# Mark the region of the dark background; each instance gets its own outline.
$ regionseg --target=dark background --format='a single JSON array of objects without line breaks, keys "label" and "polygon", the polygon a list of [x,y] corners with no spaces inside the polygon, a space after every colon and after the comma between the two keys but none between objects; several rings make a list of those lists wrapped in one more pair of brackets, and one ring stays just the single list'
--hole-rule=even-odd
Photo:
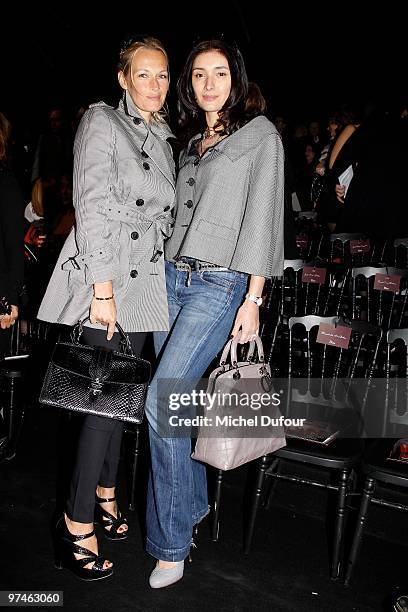
[{"label": "dark background", "polygon": [[283,111],[292,120],[303,121],[321,116],[345,102],[364,102],[369,99],[378,98],[393,106],[398,105],[405,96],[407,50],[403,31],[407,20],[402,3],[390,2],[374,8],[372,3],[359,13],[360,3],[318,4],[310,2],[301,5],[251,1],[220,1],[204,3],[179,1],[163,4],[155,2],[64,3],[33,7],[11,6],[3,16],[0,39],[1,94],[0,108],[15,123],[16,119],[38,125],[46,108],[53,104],[65,104],[69,111],[89,102],[100,100],[115,103],[119,95],[115,65],[121,39],[129,32],[156,34],[162,39],[169,51],[172,77],[170,105],[174,107],[174,86],[179,71],[196,36],[220,32],[237,41],[245,56],[250,79],[257,81],[267,99],[269,115]]}]

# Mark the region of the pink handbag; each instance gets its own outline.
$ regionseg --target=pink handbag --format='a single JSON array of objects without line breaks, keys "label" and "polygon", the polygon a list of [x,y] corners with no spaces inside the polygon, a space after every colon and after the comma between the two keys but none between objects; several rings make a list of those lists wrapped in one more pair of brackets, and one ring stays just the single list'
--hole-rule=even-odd
[{"label": "pink handbag", "polygon": [[[240,332],[224,346],[219,366],[210,375],[206,393],[217,399],[206,414],[215,424],[210,430],[206,427],[200,427],[193,458],[222,470],[229,470],[277,450],[286,445],[282,420],[278,405],[278,394],[273,392],[273,383],[269,364],[265,363],[262,340],[257,336],[255,342],[251,342],[246,361],[237,362],[237,346]],[[224,401],[220,402],[218,398],[224,398],[226,394],[236,394],[238,405],[241,399],[249,400],[263,396],[266,401],[270,397],[267,414],[261,414],[258,410],[247,406],[243,409],[239,406],[225,406]],[[257,359],[254,360],[255,343],[257,348]],[[257,437],[251,437],[251,433],[256,432]],[[251,424],[256,419],[256,425]],[[221,435],[217,436],[217,430]]]}]

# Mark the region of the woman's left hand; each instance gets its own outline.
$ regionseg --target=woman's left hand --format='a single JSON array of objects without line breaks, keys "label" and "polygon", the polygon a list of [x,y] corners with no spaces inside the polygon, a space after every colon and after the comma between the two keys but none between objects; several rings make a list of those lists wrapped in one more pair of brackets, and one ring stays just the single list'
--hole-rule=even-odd
[{"label": "woman's left hand", "polygon": [[8,315],[4,315],[0,316],[0,328],[3,329],[7,329],[14,324],[18,317],[18,308],[16,305],[12,305],[11,308],[11,313]]},{"label": "woman's left hand", "polygon": [[337,200],[341,203],[344,204],[345,192],[345,186],[343,185],[336,185],[335,188]]},{"label": "woman's left hand", "polygon": [[238,309],[233,329],[231,335],[234,337],[241,328],[241,335],[239,343],[243,344],[251,340],[253,336],[258,334],[259,326],[259,307],[254,303],[246,299],[239,309]]},{"label": "woman's left hand", "polygon": [[325,166],[323,162],[319,162],[317,165],[315,170],[317,174],[321,175],[319,176],[324,176],[325,172]]}]

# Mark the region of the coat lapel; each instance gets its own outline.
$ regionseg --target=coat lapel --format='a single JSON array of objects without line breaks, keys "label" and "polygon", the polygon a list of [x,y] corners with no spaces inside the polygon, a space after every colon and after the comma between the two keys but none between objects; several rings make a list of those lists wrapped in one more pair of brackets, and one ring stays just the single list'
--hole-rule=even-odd
[{"label": "coat lapel", "polygon": [[158,137],[155,137],[149,129],[146,138],[142,146],[142,150],[150,157],[161,172],[174,188],[175,186],[175,166],[170,147],[163,137],[163,143],[159,142]]},{"label": "coat lapel", "polygon": [[140,131],[139,125],[133,120],[136,116],[142,123],[147,132],[145,139],[142,145],[142,149],[153,161],[159,170],[175,189],[175,165],[170,145],[167,142],[167,138],[174,136],[167,124],[160,125],[152,122],[148,127],[140,114],[127,90],[125,96],[119,103],[119,108],[136,124],[132,126],[139,135]]}]

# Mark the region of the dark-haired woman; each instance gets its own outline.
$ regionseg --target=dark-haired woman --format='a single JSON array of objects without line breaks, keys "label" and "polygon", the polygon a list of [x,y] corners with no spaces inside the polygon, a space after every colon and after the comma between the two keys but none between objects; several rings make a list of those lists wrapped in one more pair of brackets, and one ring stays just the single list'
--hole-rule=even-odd
[{"label": "dark-haired woman", "polygon": [[160,361],[149,391],[146,408],[149,424],[152,469],[149,480],[147,514],[147,551],[158,560],[150,578],[152,588],[165,587],[183,576],[184,561],[190,550],[193,526],[201,521],[208,512],[205,466],[191,459],[191,438],[165,435],[163,424],[168,414],[168,392],[161,393],[159,381],[170,380],[171,392],[192,390],[230,336],[241,330],[241,343],[245,343],[256,334],[259,326],[259,309],[265,278],[283,274],[283,149],[279,135],[273,124],[258,112],[256,117],[252,103],[247,114],[248,82],[244,63],[239,50],[221,41],[211,40],[198,43],[191,52],[178,82],[178,90],[182,129],[193,136],[181,154],[177,190],[175,228],[165,250],[167,288],[171,330],[169,334],[155,334],[155,345]]},{"label": "dark-haired woman", "polygon": [[[174,162],[170,145],[167,141],[171,134],[162,111],[169,85],[168,61],[166,51],[158,40],[147,37],[127,42],[119,55],[118,79],[124,93],[117,109],[102,103],[93,104],[84,114],[77,130],[74,151],[73,203],[75,208],[76,226],[65,242],[38,314],[40,319],[70,326],[89,315],[90,322],[81,338],[88,344],[117,349],[119,345],[119,334],[115,332],[116,319],[129,335],[134,354],[140,354],[147,331],[168,330],[168,318],[163,253],[163,239],[171,232],[172,222],[171,211],[175,196]],[[77,453],[64,514],[57,523],[57,560],[84,580],[98,580],[112,575],[112,563],[98,554],[98,546],[93,527],[98,522],[109,540],[124,540],[127,536],[128,524],[117,508],[115,490],[123,427],[122,421],[90,415],[85,418],[79,439]]]}]

